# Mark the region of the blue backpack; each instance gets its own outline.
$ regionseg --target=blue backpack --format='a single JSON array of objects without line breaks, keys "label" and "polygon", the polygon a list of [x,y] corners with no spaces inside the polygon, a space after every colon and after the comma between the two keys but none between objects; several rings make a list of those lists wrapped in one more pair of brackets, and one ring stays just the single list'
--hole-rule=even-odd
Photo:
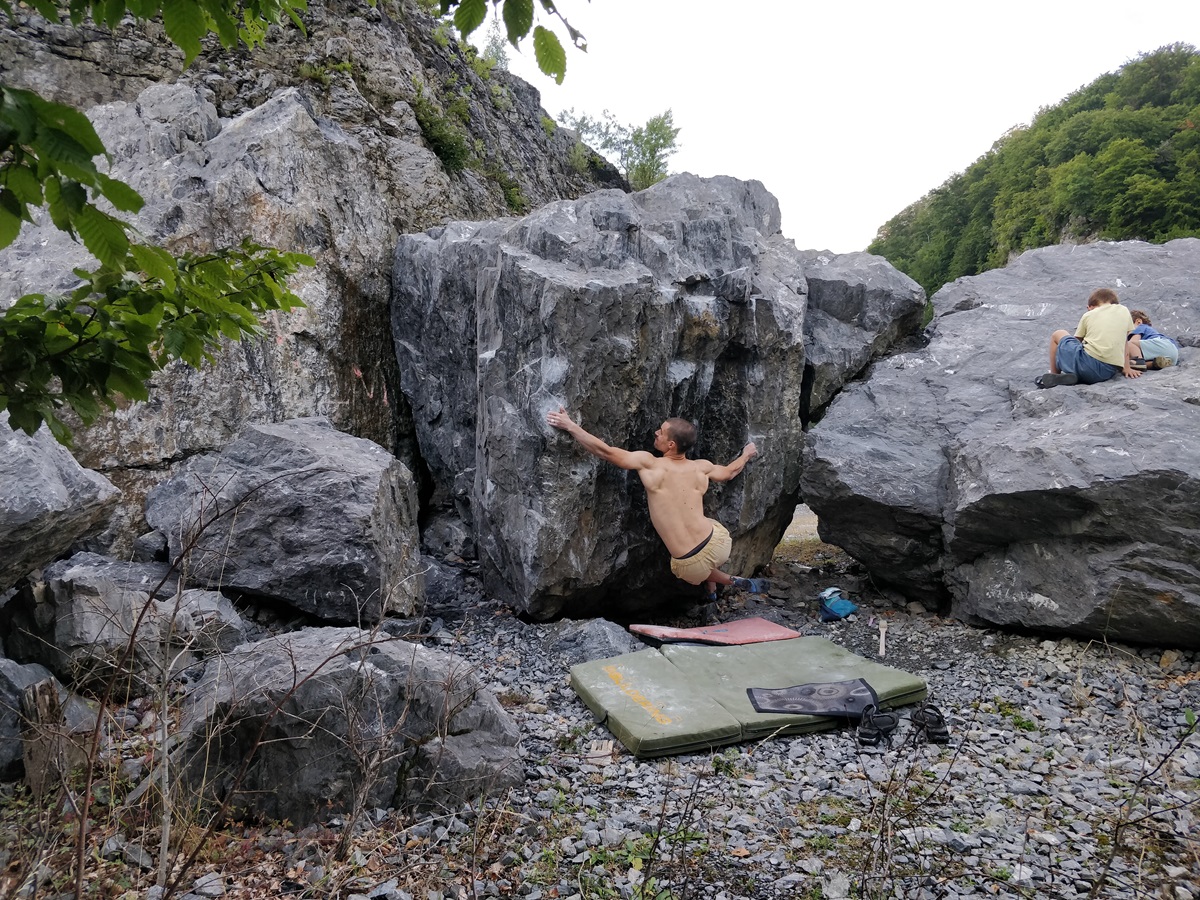
[{"label": "blue backpack", "polygon": [[818,595],[820,619],[823,622],[830,622],[844,619],[858,611],[857,606],[852,602],[840,587],[831,587],[824,590]]}]

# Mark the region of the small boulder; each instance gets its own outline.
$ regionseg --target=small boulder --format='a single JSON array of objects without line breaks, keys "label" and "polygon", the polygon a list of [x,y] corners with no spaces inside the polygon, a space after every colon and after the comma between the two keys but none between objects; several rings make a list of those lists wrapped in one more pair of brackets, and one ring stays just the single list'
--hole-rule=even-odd
[{"label": "small boulder", "polygon": [[21,776],[23,769],[22,763],[23,753],[21,740],[22,732],[21,706],[24,689],[30,685],[51,677],[51,673],[43,666],[36,664],[21,665],[10,659],[0,658],[0,780],[11,780]]},{"label": "small boulder", "polygon": [[12,586],[23,576],[63,554],[77,539],[103,524],[114,507],[120,492],[102,475],[83,468],[44,427],[31,436],[11,429],[7,412],[0,412],[0,575],[0,593]]},{"label": "small boulder", "polygon": [[246,627],[230,601],[219,593],[196,590],[178,592],[175,578],[166,564],[122,562],[84,552],[48,566],[41,581],[27,583],[0,611],[0,624],[6,629],[9,651],[15,658],[42,663],[70,684],[96,686],[119,670],[135,677],[126,683],[134,693],[140,693],[163,675],[165,666],[184,667],[213,652],[228,650],[246,640]]},{"label": "small boulder", "polygon": [[202,656],[226,652],[246,642],[248,637],[248,627],[233,603],[220,592],[193,589],[181,592],[177,602],[160,603],[159,608],[170,629],[163,637],[174,645],[181,645]]},{"label": "small boulder", "polygon": [[151,526],[167,535],[172,560],[186,554],[190,579],[207,585],[280,600],[323,619],[339,622],[375,623],[385,614],[410,615],[423,596],[423,578],[419,568],[416,489],[409,470],[379,445],[335,430],[324,416],[251,427],[221,452],[194,457],[148,495],[146,517]]},{"label": "small boulder", "polygon": [[0,780],[11,780],[21,776],[23,769],[23,747],[22,696],[27,687],[47,679],[52,680],[59,696],[65,727],[68,733],[79,734],[89,731],[95,726],[96,715],[82,698],[69,694],[44,666],[34,663],[22,665],[10,659],[0,657]]},{"label": "small boulder", "polygon": [[585,620],[562,620],[547,627],[545,642],[548,650],[561,656],[568,667],[587,661],[617,656],[643,649],[645,645],[631,635],[627,630],[613,622],[602,619]]},{"label": "small boulder", "polygon": [[456,610],[462,610],[478,602],[481,598],[479,580],[462,568],[442,562],[437,559],[423,555],[422,559],[425,578],[425,608],[429,613],[444,615]]},{"label": "small boulder", "polygon": [[[204,803],[234,792],[230,815],[248,814],[302,824],[351,810],[357,801],[369,808],[399,805],[456,808],[487,794],[520,784],[524,773],[517,751],[518,727],[463,659],[413,643],[353,628],[326,628],[303,630],[244,645],[214,660],[186,698],[175,770]],[[242,767],[248,753],[254,755],[248,767]]]}]

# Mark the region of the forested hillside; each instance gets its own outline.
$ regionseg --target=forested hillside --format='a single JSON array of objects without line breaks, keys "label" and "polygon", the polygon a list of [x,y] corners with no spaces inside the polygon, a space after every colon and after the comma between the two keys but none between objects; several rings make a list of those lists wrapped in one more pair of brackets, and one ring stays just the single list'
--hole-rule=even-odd
[{"label": "forested hillside", "polygon": [[1182,42],[1146,54],[1073,93],[1056,106],[1041,110],[1030,125],[1007,132],[986,155],[883,225],[869,248],[921,283],[930,294],[955,278],[1004,265],[1012,253],[1062,242],[1139,239],[1157,242],[1200,234],[1200,52]]}]

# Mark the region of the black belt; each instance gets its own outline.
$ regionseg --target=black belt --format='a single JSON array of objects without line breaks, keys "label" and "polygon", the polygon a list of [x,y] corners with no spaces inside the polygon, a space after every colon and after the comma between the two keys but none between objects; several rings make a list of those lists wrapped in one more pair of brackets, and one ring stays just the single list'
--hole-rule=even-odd
[{"label": "black belt", "polygon": [[676,557],[677,560],[685,560],[695,556],[705,548],[710,541],[715,532],[715,528],[700,544],[687,554],[681,557]]}]

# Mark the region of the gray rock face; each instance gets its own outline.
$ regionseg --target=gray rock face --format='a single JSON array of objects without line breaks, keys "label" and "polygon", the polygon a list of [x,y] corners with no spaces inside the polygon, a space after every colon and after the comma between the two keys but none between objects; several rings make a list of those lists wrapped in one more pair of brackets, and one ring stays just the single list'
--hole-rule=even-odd
[{"label": "gray rock face", "polygon": [[836,254],[819,251],[803,251],[800,255],[808,285],[808,308],[804,326],[807,363],[811,376],[806,383],[806,408],[811,414],[820,412],[848,380],[858,374],[874,359],[886,353],[920,328],[925,298],[923,289],[882,258],[864,253]]},{"label": "gray rock face", "polygon": [[410,614],[424,594],[419,566],[416,492],[408,468],[375,443],[336,431],[326,419],[320,417],[252,427],[220,453],[194,457],[149,494],[145,516],[153,527],[167,535],[172,560],[187,552],[187,570],[193,582],[275,598],[328,620],[373,623],[386,613]]},{"label": "gray rock face", "polygon": [[[396,447],[396,411],[384,398],[397,394],[395,369],[386,328],[386,263],[377,247],[390,246],[394,232],[387,205],[378,193],[358,191],[372,177],[356,141],[333,123],[322,122],[301,92],[289,90],[229,122],[222,123],[203,91],[182,84],[148,87],[134,102],[118,102],[92,110],[91,117],[114,158],[111,173],[133,185],[148,202],[135,220],[142,231],[176,252],[237,244],[245,234],[264,244],[313,252],[324,264],[298,273],[291,283],[308,308],[268,318],[265,338],[233,346],[199,372],[177,364],[153,376],[149,402],[124,406],[77,435],[77,457],[89,467],[110,473],[128,495],[109,543],[127,551],[133,536],[141,531],[141,509],[147,491],[163,478],[162,465],[230,442],[248,421],[274,421],[298,416],[327,415],[340,426]],[[48,224],[27,231],[5,252],[0,299],[52,286],[75,265],[92,265],[84,249]]]},{"label": "gray rock face", "polygon": [[10,429],[7,412],[0,412],[0,593],[31,571],[63,554],[76,539],[102,524],[115,505],[119,492],[103,475],[82,468],[65,448],[43,428],[31,437]]},{"label": "gray rock face", "polygon": [[[407,642],[354,629],[319,628],[248,644],[212,661],[204,677],[188,695],[181,728],[183,736],[175,764],[185,783],[206,785],[208,801],[237,789],[231,811],[303,823],[351,810],[357,796],[365,809],[412,804],[454,807],[523,782],[523,769],[516,752],[519,730],[462,659]],[[235,783],[245,754],[253,750],[255,755],[240,784]]]},{"label": "gray rock face", "polygon": [[23,768],[22,725],[21,706],[24,689],[29,686],[52,676],[48,669],[36,664],[22,665],[0,656],[0,780],[9,780],[19,776]]},{"label": "gray rock face", "polygon": [[188,647],[194,655],[205,655],[227,652],[248,640],[248,626],[232,602],[220,592],[193,589],[181,592],[177,602],[170,604],[168,611],[172,613],[168,626],[170,630],[163,635],[171,643]]},{"label": "gray rock face", "polygon": [[562,620],[549,626],[545,639],[547,649],[562,656],[565,665],[569,667],[587,661],[617,656],[642,649],[645,645],[630,634],[626,629],[615,623],[602,619],[585,620]]},{"label": "gray rock face", "polygon": [[[117,668],[132,675],[129,689],[138,694],[159,682],[167,665],[183,666],[208,653],[229,648],[245,640],[244,625],[230,602],[221,595],[203,591],[185,591],[176,597],[177,583],[165,564],[130,563],[79,552],[46,568],[41,581],[24,586],[9,603],[0,608],[0,623],[7,636],[6,646],[12,658],[43,664],[69,684],[95,687],[111,676]],[[133,635],[132,658],[126,660]]]},{"label": "gray rock face", "polygon": [[478,599],[478,581],[470,578],[462,568],[444,563],[437,558],[422,555],[423,572],[425,577],[425,607],[431,614],[456,611],[470,605],[471,601]]},{"label": "gray rock face", "polygon": [[[389,257],[399,231],[419,230],[451,219],[506,215],[512,202],[539,204],[621,181],[610,171],[575,172],[568,159],[575,142],[564,133],[546,134],[538,92],[501,72],[483,79],[453,42],[441,48],[431,36],[433,21],[409,1],[386,12],[366,4],[316,0],[305,15],[307,34],[294,27],[271,28],[264,46],[251,53],[212,51],[182,72],[180,52],[164,40],[156,23],[106,32],[47,24],[39,15],[18,9],[0,25],[0,70],[6,83],[87,108],[112,157],[111,174],[135,186],[147,204],[133,220],[141,233],[177,252],[227,246],[247,236],[262,244],[309,253],[318,263],[291,283],[308,308],[266,321],[265,338],[233,347],[201,372],[174,366],[154,376],[150,402],[120,408],[77,436],[77,456],[86,466],[105,472],[125,494],[112,529],[91,548],[126,557],[141,526],[144,496],[185,456],[224,446],[249,423],[326,414],[340,430],[370,439],[414,462],[411,424],[401,394],[388,317]],[[17,242],[0,253],[0,309],[24,293],[66,287],[74,265],[95,265],[82,248],[48,224],[26,226]],[[438,117],[460,123],[446,108],[455,96],[468,102],[463,141],[482,157],[476,166],[451,174],[431,150],[413,111],[419,87]]]},{"label": "gray rock face", "polygon": [[710,492],[709,514],[725,523],[737,539],[730,568],[745,572],[766,562],[794,509],[807,400],[806,347],[807,270],[820,270],[824,304],[819,318],[832,343],[823,349],[819,397],[862,367],[900,321],[916,325],[923,300],[919,287],[893,272],[876,291],[868,271],[855,271],[836,289],[824,269],[854,270],[854,263],[802,255],[779,232],[779,205],[759,182],[679,175],[632,196],[610,190],[547,206],[523,219],[459,224],[400,239],[394,259],[393,326],[402,375],[423,456],[438,488],[433,502],[451,503],[472,524],[488,589],[538,617],[643,608],[678,595],[680,584],[668,573],[666,553],[650,527],[637,477],[600,462],[545,424],[546,413],[562,404],[590,431],[617,446],[649,450],[655,428],[673,414],[699,423],[697,456],[726,463],[751,439],[763,453],[739,478]]},{"label": "gray rock face", "polygon": [[[950,598],[954,613],[971,620],[1137,642],[1200,646],[1200,574],[1195,549],[1200,530],[1200,448],[1191,437],[1200,432],[1200,372],[1190,357],[1200,340],[1200,240],[1185,239],[1158,246],[1136,243],[1059,246],[1028,252],[1004,268],[948,284],[933,299],[936,311],[927,348],[876,363],[868,381],[845,390],[808,436],[802,493],[819,516],[822,539],[844,547],[871,570],[873,577],[920,599]],[[1032,380],[1047,369],[1049,334],[1060,327],[1073,332],[1092,289],[1113,286],[1126,306],[1148,311],[1157,329],[1185,344],[1180,367],[1096,385],[1037,390]]]}]

